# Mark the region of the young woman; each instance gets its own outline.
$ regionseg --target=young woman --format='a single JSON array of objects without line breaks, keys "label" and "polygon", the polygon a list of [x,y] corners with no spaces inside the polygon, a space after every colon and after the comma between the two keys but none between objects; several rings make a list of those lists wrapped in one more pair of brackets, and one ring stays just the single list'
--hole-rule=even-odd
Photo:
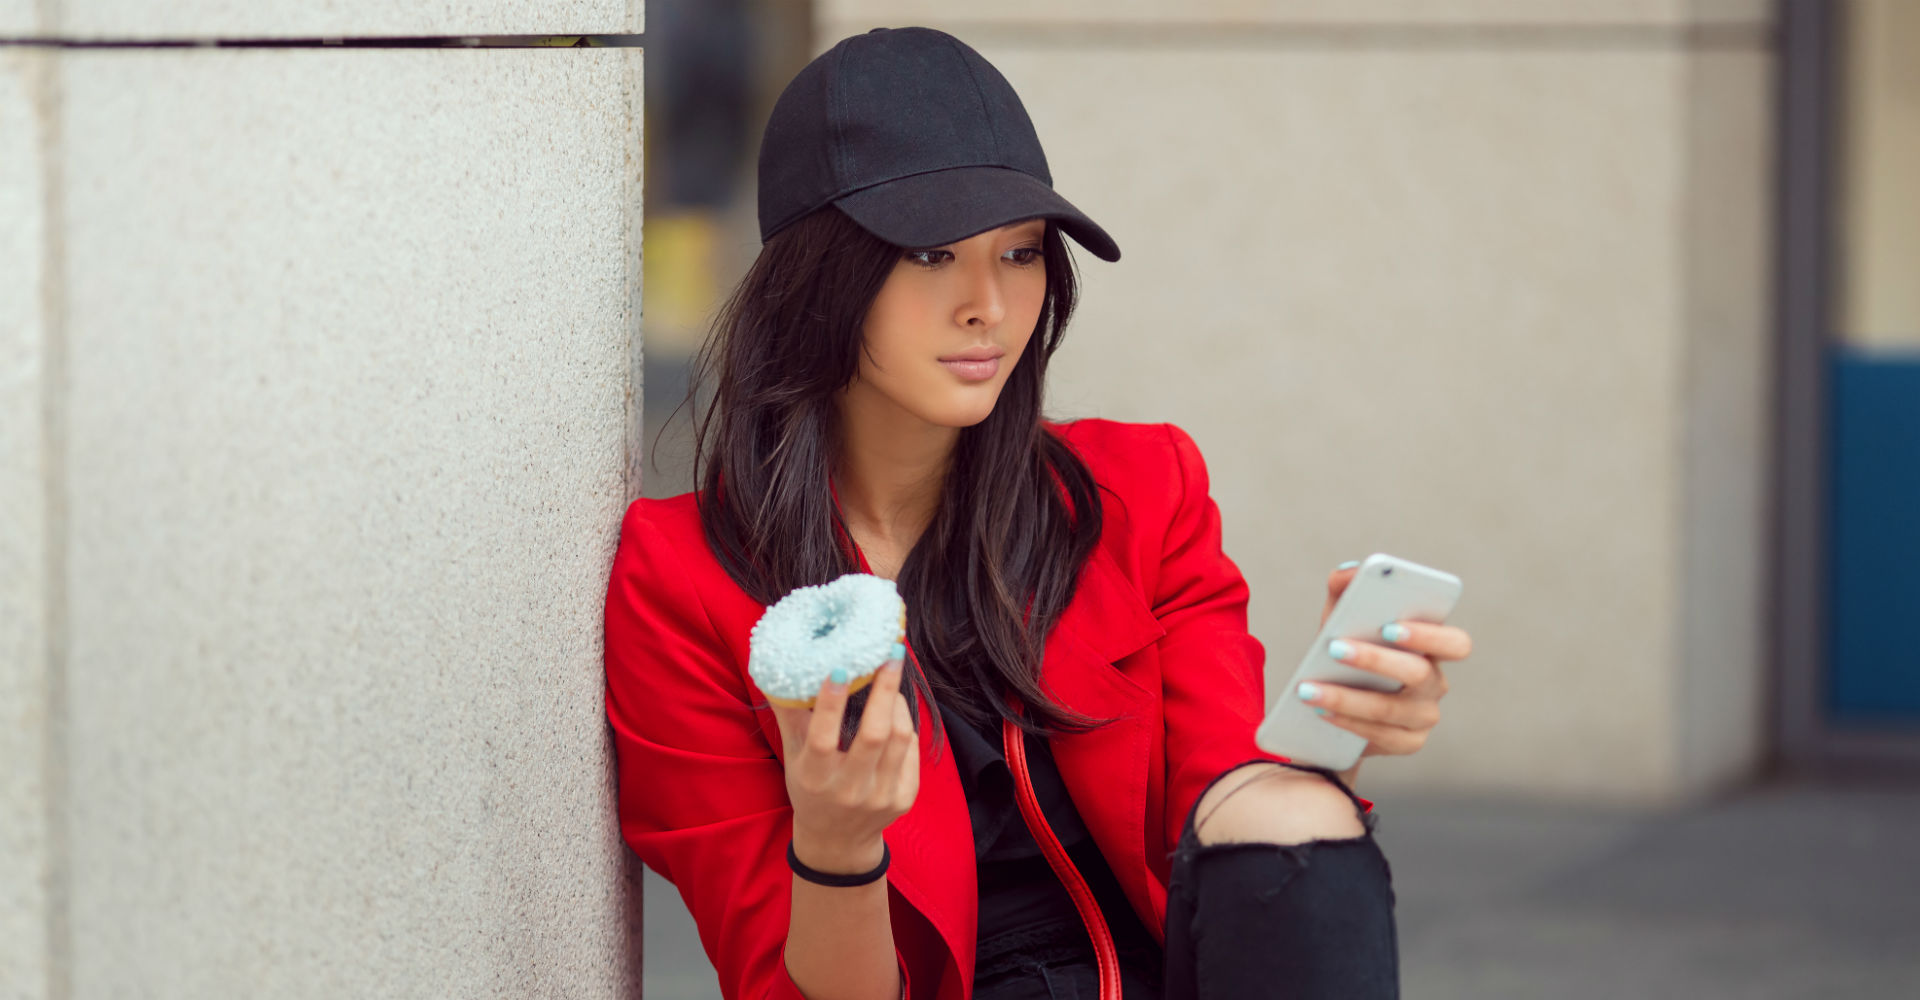
[{"label": "young woman", "polygon": [[[1372,804],[1351,792],[1358,768],[1337,775],[1259,751],[1264,647],[1246,631],[1247,583],[1221,548],[1221,522],[1198,447],[1178,426],[1043,417],[1043,377],[1073,309],[1076,283],[1063,234],[1110,262],[1120,255],[1109,235],[1056,193],[1020,100],[993,67],[950,34],[906,27],[846,38],[803,70],[778,100],[761,148],[762,253],[725,306],[700,361],[718,389],[698,429],[699,491],[631,505],[623,522],[606,604],[607,709],[616,744],[622,838],[683,894],[726,997],[829,999],[1382,997],[1398,995],[1391,874],[1372,837]],[[843,674],[828,679],[811,711],[772,707],[746,676],[749,631],[765,608],[793,589],[852,572],[893,579],[908,608],[907,641],[867,687],[849,698]],[[1353,643],[1352,662],[1404,682],[1393,695],[1327,684],[1316,700],[1332,722],[1368,737],[1367,755],[1414,753],[1438,721],[1442,661],[1465,658],[1470,639],[1456,627],[1387,622],[1380,641]],[[1331,573],[1324,615],[1353,574],[1346,564]]]}]

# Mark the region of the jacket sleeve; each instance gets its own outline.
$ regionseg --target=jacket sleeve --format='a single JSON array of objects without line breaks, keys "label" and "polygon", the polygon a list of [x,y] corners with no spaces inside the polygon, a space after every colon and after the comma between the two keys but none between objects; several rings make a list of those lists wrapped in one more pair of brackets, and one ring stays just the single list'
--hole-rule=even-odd
[{"label": "jacket sleeve", "polygon": [[[792,875],[784,859],[793,821],[781,764],[760,728],[742,671],[734,666],[669,536],[640,512],[642,500],[627,509],[613,563],[605,611],[606,709],[614,740],[618,820],[622,838],[647,865],[675,884],[689,909],[726,1000],[806,1000],[787,972],[783,953],[790,917]],[[905,986],[907,965],[896,944],[896,957]]]},{"label": "jacket sleeve", "polygon": [[[1153,598],[1153,610],[1166,632],[1160,643],[1167,759],[1167,843],[1175,843],[1195,803],[1215,778],[1239,765],[1263,760],[1285,762],[1291,759],[1259,749],[1253,735],[1264,716],[1264,646],[1247,628],[1248,585],[1238,567],[1223,551],[1221,518],[1203,458],[1189,434],[1171,423],[1164,425],[1172,449],[1178,493],[1162,547],[1162,560]],[[1373,802],[1354,795],[1365,812],[1372,812]]]}]

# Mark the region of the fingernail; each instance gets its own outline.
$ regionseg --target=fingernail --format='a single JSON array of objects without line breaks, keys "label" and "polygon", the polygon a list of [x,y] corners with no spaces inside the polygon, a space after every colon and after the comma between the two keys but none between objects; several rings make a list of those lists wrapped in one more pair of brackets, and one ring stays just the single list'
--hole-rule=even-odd
[{"label": "fingernail", "polygon": [[1397,642],[1407,639],[1410,635],[1410,630],[1404,626],[1397,623],[1390,623],[1382,627],[1381,634],[1388,641]]},{"label": "fingernail", "polygon": [[1342,639],[1333,639],[1328,646],[1328,653],[1337,660],[1346,661],[1351,660],[1354,654],[1353,646]]},{"label": "fingernail", "polygon": [[836,667],[831,672],[829,678],[831,684],[838,688],[846,685],[848,681],[848,673],[846,669],[842,667]]},{"label": "fingernail", "polygon": [[892,646],[887,657],[890,660],[896,660],[903,659],[905,655],[905,648],[903,643],[895,642]]},{"label": "fingernail", "polygon": [[1310,701],[1319,696],[1320,692],[1316,685],[1310,682],[1304,682],[1297,687],[1297,694],[1302,701]]},{"label": "fingernail", "polygon": [[1345,570],[1354,568],[1360,566],[1360,560],[1350,560],[1336,565],[1336,570]]},{"label": "fingernail", "polygon": [[1326,717],[1332,714],[1329,710],[1323,707],[1315,707],[1313,712],[1322,717]]}]

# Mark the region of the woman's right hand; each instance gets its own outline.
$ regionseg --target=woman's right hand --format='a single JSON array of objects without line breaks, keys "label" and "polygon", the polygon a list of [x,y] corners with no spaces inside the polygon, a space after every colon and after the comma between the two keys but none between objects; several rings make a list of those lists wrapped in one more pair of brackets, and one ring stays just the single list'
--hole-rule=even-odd
[{"label": "woman's right hand", "polygon": [[773,706],[784,745],[785,780],[793,811],[794,852],[803,864],[827,873],[852,874],[871,870],[879,864],[884,852],[882,833],[887,826],[910,809],[917,795],[920,758],[917,733],[900,687],[904,662],[897,658],[886,662],[875,676],[857,730],[847,750],[840,750],[843,716],[849,696],[847,685],[824,682],[812,710]]}]

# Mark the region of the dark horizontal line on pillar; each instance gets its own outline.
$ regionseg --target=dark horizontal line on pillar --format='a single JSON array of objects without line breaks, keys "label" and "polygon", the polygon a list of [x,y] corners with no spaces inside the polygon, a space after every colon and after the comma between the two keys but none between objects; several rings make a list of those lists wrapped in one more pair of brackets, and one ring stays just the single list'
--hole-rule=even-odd
[{"label": "dark horizontal line on pillar", "polygon": [[[1176,50],[1181,49],[1282,49],[1371,48],[1409,50],[1492,49],[1590,51],[1720,49],[1770,49],[1776,43],[1772,24],[1735,22],[1685,25],[1489,23],[1485,24],[1324,22],[1320,23],[1099,21],[1095,22],[945,19],[924,22],[968,40],[978,39],[999,48]],[[821,36],[829,38],[858,30],[854,22],[835,22]]]},{"label": "dark horizontal line on pillar", "polygon": [[386,37],[197,38],[193,39],[127,39],[28,37],[0,37],[0,47],[32,47],[64,49],[289,48],[486,48],[643,47],[644,33],[627,34],[398,36]]}]

